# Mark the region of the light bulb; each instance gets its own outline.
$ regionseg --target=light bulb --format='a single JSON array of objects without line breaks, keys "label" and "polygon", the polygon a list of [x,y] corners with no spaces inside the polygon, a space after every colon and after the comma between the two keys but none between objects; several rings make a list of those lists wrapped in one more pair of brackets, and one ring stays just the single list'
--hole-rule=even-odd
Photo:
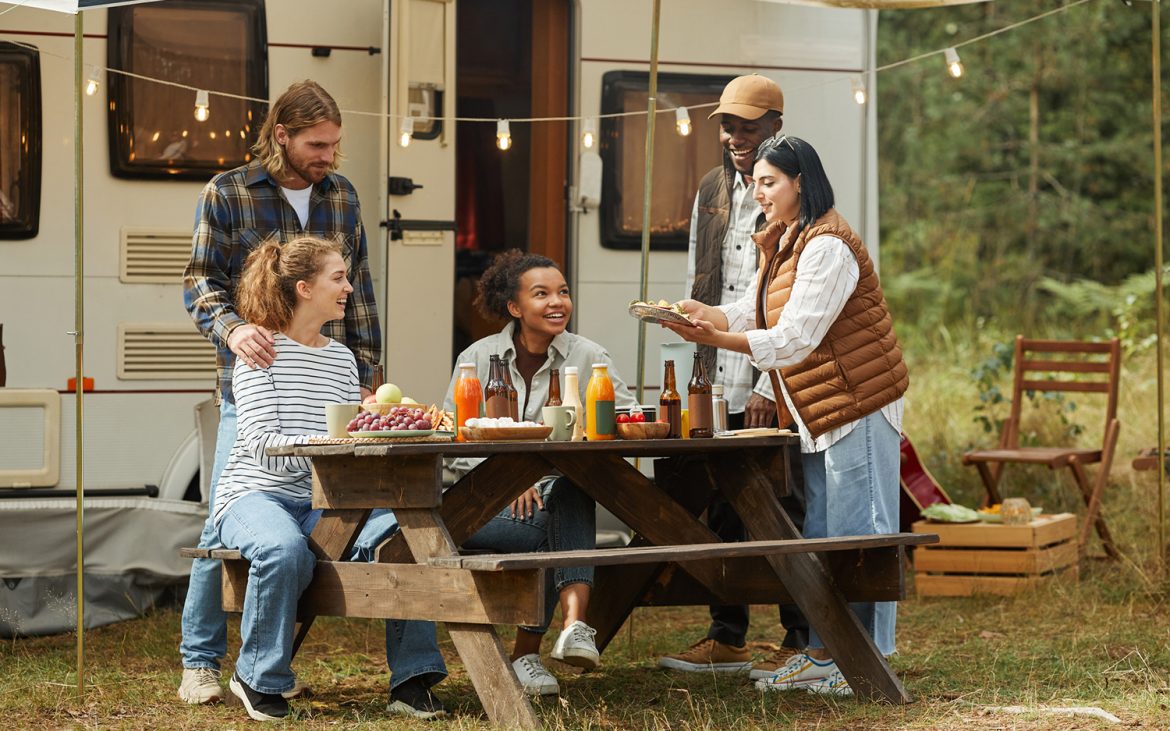
[{"label": "light bulb", "polygon": [[505,151],[511,147],[512,141],[510,133],[510,126],[508,120],[498,120],[497,125],[497,146],[500,150]]},{"label": "light bulb", "polygon": [[859,105],[864,105],[867,100],[867,94],[864,86],[859,79],[855,78],[852,81],[852,93],[854,101]]},{"label": "light bulb", "polygon": [[588,118],[583,121],[583,127],[581,139],[582,146],[587,149],[593,149],[596,140],[595,127],[595,123],[592,118]]},{"label": "light bulb", "polygon": [[414,120],[408,116],[404,116],[401,121],[400,126],[400,132],[399,145],[404,148],[409,146],[412,140],[414,124]]},{"label": "light bulb", "polygon": [[207,90],[198,90],[196,98],[194,115],[196,120],[200,122],[206,121],[209,117],[209,94]]},{"label": "light bulb", "polygon": [[85,88],[85,92],[87,96],[93,96],[97,91],[100,85],[100,78],[98,69],[95,67],[91,67],[91,71]]},{"label": "light bulb", "polygon": [[679,107],[675,110],[676,116],[676,129],[679,135],[683,136],[687,136],[691,133],[693,126],[686,107]]},{"label": "light bulb", "polygon": [[949,74],[954,78],[960,78],[964,72],[964,67],[955,48],[951,47],[944,50],[945,60]]}]

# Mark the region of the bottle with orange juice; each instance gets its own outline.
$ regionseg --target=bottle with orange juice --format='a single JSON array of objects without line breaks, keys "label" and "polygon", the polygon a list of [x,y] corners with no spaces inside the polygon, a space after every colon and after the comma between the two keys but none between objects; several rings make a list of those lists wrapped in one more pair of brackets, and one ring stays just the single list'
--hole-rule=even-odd
[{"label": "bottle with orange juice", "polygon": [[475,363],[460,363],[459,368],[459,376],[456,383],[454,392],[455,410],[455,428],[458,441],[465,441],[460,431],[460,427],[464,426],[469,418],[476,418],[480,416],[483,403],[483,391],[477,375]]},{"label": "bottle with orange juice", "polygon": [[592,366],[592,374],[586,390],[586,437],[589,441],[612,440],[616,437],[615,393],[613,384],[608,374],[608,364],[595,362]]}]

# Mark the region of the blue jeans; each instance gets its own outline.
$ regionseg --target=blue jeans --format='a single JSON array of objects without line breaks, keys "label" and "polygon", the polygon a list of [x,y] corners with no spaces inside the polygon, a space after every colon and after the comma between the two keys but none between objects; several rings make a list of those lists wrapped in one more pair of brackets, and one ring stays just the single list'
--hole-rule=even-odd
[{"label": "blue jeans", "polygon": [[[463,547],[507,553],[573,550],[591,550],[596,546],[595,502],[563,477],[547,477],[536,483],[544,504],[544,510],[538,509],[527,519],[512,515],[510,506],[494,517],[480,530],[463,543]],[[539,627],[520,627],[526,631],[542,635],[547,631],[557,604],[560,591],[568,585],[576,583],[593,584],[593,566],[553,569],[553,581],[546,583],[546,612],[543,624]]]},{"label": "blue jeans", "polygon": [[[183,667],[219,669],[219,662],[227,653],[226,613],[222,609],[221,584],[221,565],[218,560],[195,559],[193,565],[182,617],[182,638],[180,649]],[[430,686],[440,681],[448,674],[438,649],[434,623],[428,622],[391,620],[386,622],[387,663],[392,674],[391,689],[414,677],[423,675]],[[222,548],[220,537],[210,515],[218,480],[226,464],[236,437],[236,410],[234,404],[223,401],[221,405],[209,499],[209,514],[200,538],[200,548]],[[373,561],[373,550],[398,527],[390,511],[375,511],[358,537],[349,560]],[[316,511],[307,527],[310,532],[320,514]]]},{"label": "blue jeans", "polygon": [[[220,659],[225,656],[227,643],[226,614],[222,609],[221,588],[221,562],[213,559],[194,559],[182,615],[182,637],[180,648],[184,668],[206,668],[218,670]],[[207,549],[222,548],[219,536],[210,514],[213,509],[217,483],[227,462],[236,437],[236,406],[224,400],[220,405],[220,418],[217,431],[215,453],[210,482],[209,499],[209,513],[200,536],[199,547]]]},{"label": "blue jeans", "polygon": [[[861,419],[850,433],[823,452],[802,454],[807,504],[803,534],[806,538],[897,533],[899,529],[899,434],[880,412],[874,412]],[[880,652],[887,657],[895,652],[896,602],[867,602],[850,605],[862,625],[870,634]],[[810,632],[809,648],[819,648],[825,646],[813,628]]]}]

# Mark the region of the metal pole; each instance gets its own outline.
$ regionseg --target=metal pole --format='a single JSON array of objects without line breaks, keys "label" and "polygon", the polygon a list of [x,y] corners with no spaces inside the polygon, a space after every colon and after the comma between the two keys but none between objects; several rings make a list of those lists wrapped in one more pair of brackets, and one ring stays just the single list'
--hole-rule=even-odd
[{"label": "metal pole", "polygon": [[[648,295],[648,274],[651,228],[651,214],[654,146],[656,119],[656,104],[658,61],[658,47],[661,0],[654,0],[652,16],[649,83],[648,91],[643,213],[641,248],[640,292],[639,299],[645,301]],[[638,335],[636,392],[638,404],[643,402],[645,376],[644,372],[646,336],[645,323],[639,320],[638,327]]]},{"label": "metal pole", "polygon": [[83,201],[83,26],[82,13],[75,14],[74,62],[75,80],[75,124],[74,129],[75,189],[75,322],[73,335],[75,340],[75,417],[76,483],[76,575],[77,616],[76,641],[77,689],[79,701],[84,699],[84,575],[83,534],[84,527],[83,456],[83,395],[84,391],[83,366],[84,344],[84,264]]},{"label": "metal pole", "polygon": [[1158,498],[1157,502],[1158,536],[1157,552],[1159,565],[1165,569],[1165,536],[1164,515],[1165,459],[1163,356],[1162,335],[1164,327],[1163,288],[1163,209],[1161,115],[1161,81],[1160,0],[1155,0],[1151,2],[1152,14],[1152,57],[1151,61],[1152,79],[1154,169],[1155,264],[1156,356],[1157,410],[1157,448]]}]

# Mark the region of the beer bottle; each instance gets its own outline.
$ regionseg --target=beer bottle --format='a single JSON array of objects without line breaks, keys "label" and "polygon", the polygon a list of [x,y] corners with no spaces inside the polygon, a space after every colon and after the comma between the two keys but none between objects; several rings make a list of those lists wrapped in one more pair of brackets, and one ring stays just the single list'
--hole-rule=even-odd
[{"label": "beer bottle", "polygon": [[490,418],[498,418],[510,416],[509,398],[499,355],[491,355],[490,360],[488,380],[484,389],[484,396],[486,407],[486,416]]},{"label": "beer bottle", "polygon": [[677,390],[674,360],[666,360],[665,364],[663,386],[660,398],[659,420],[670,424],[667,438],[681,438],[682,430],[681,397]]},{"label": "beer bottle", "polygon": [[704,438],[713,436],[712,395],[712,384],[708,379],[699,352],[695,351],[692,376],[688,386],[688,412],[690,429],[689,438]]},{"label": "beer bottle", "polygon": [[562,406],[559,369],[553,368],[550,373],[549,394],[545,406]]},{"label": "beer bottle", "polygon": [[508,415],[515,421],[520,421],[518,397],[518,392],[512,381],[510,371],[510,361],[501,358],[501,370],[503,375],[503,379],[506,387],[509,407]]}]

